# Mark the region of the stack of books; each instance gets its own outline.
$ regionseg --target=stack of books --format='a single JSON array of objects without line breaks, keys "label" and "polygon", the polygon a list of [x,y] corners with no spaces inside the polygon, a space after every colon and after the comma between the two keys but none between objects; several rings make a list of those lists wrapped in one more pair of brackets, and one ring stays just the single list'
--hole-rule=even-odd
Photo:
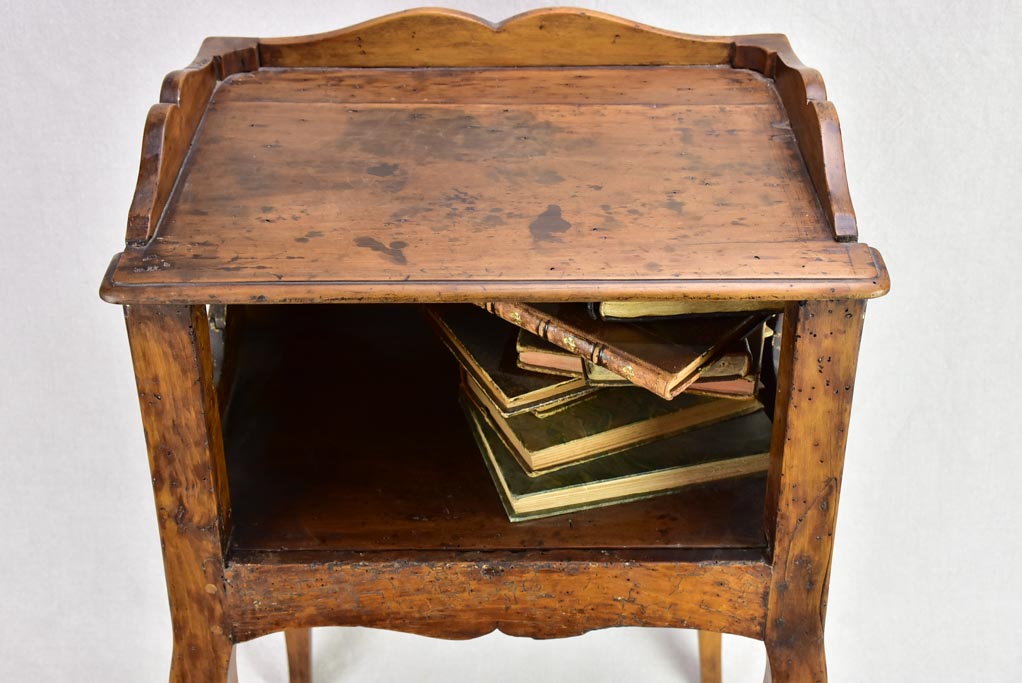
[{"label": "stack of books", "polygon": [[770,421],[756,395],[770,310],[693,310],[608,302],[601,304],[539,304],[501,303],[430,306],[427,310],[436,330],[461,365],[461,402],[486,465],[510,520],[519,521],[645,498],[701,483],[765,471],[768,462]]}]

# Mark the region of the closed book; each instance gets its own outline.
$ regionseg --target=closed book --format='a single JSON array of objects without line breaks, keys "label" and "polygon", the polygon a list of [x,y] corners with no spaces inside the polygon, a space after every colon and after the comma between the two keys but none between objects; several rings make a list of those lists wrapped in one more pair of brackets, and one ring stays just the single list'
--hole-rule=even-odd
[{"label": "closed book", "polygon": [[532,477],[524,473],[488,415],[468,394],[463,394],[462,403],[477,443],[509,519],[516,522],[627,502],[673,492],[684,487],[762,472],[768,468],[771,424],[762,410],[682,434],[631,448],[609,457],[596,459]]},{"label": "closed book", "polygon": [[[742,340],[739,349],[751,361],[745,374],[733,378],[725,375],[731,368],[718,360],[696,380],[684,391],[687,393],[720,398],[745,399],[756,397],[760,388],[760,375],[765,339],[771,331],[765,323],[749,334]],[[621,386],[630,383],[606,369],[585,361],[584,373],[587,383],[593,386]],[[731,354],[725,354],[722,360]]]},{"label": "closed book", "polygon": [[563,409],[542,418],[528,411],[508,417],[502,414],[476,382],[468,377],[467,390],[479,405],[483,406],[525,471],[533,474],[568,464],[611,454],[635,445],[648,442],[725,419],[759,410],[763,406],[756,400],[739,401],[690,395],[668,402],[636,387],[609,388],[583,400],[566,405]]},{"label": "closed book", "polygon": [[644,320],[685,315],[698,315],[741,312],[768,311],[775,312],[783,310],[783,304],[779,302],[748,300],[668,300],[664,301],[610,301],[589,303],[589,309],[594,318],[606,320]]},{"label": "closed book", "polygon": [[538,409],[547,409],[599,390],[588,385],[581,377],[560,377],[520,369],[515,363],[518,328],[507,324],[471,304],[445,304],[425,307],[427,314],[445,345],[498,408],[507,415]]},{"label": "closed book", "polygon": [[762,313],[707,316],[686,316],[663,321],[643,323],[595,321],[588,313],[586,304],[537,304],[492,302],[485,304],[486,310],[560,347],[592,362],[666,399],[673,399],[699,378],[702,370],[723,354],[730,344],[740,339],[764,321],[768,314]]},{"label": "closed book", "polygon": [[604,367],[596,365],[587,359],[583,359],[583,375],[587,383],[591,386],[611,387],[630,386],[634,386],[631,381],[619,375]]},{"label": "closed book", "polygon": [[751,375],[744,377],[725,379],[700,380],[691,385],[685,392],[695,395],[731,399],[745,399],[755,397],[759,389],[758,375]]},{"label": "closed book", "polygon": [[[752,350],[757,341],[752,337],[758,337],[758,344],[762,344],[761,334],[754,331],[745,338],[737,340],[730,345],[719,358],[702,369],[699,378],[689,387],[690,391],[706,383],[724,379],[737,379],[747,377],[755,368],[755,355]],[[618,386],[632,384],[628,380],[604,367],[595,364],[587,359],[583,359],[583,373],[588,383],[593,386]]]},{"label": "closed book", "polygon": [[542,405],[528,411],[533,415],[541,419],[547,418],[570,408],[576,404],[590,399],[595,397],[596,393],[595,392],[580,395],[564,401]]},{"label": "closed book", "polygon": [[760,377],[764,355],[765,341],[772,333],[768,325],[764,323],[744,338],[750,351],[752,362],[749,372],[742,376],[733,378],[723,377],[702,377],[685,391],[701,395],[722,398],[745,398],[758,396],[762,385]]},{"label": "closed book", "polygon": [[516,364],[520,368],[536,372],[574,377],[583,377],[583,359],[577,355],[556,346],[535,335],[523,330],[519,330],[516,345],[517,359]]}]

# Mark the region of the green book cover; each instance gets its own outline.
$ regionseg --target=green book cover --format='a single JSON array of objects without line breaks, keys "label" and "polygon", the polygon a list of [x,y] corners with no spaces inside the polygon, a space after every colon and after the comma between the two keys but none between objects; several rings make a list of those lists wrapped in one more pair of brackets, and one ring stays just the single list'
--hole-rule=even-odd
[{"label": "green book cover", "polygon": [[446,304],[429,306],[425,310],[444,343],[466,370],[504,415],[513,415],[536,409],[548,409],[556,405],[597,391],[597,387],[589,387],[581,376],[568,378],[522,369],[516,365],[518,328],[488,314],[477,306],[469,304]]},{"label": "green book cover", "polygon": [[507,416],[503,415],[477,383],[469,380],[468,388],[487,411],[504,439],[527,471],[535,472],[609,454],[628,447],[654,440],[731,417],[757,411],[763,406],[755,399],[731,400],[684,394],[671,401],[660,398],[641,388],[633,386],[606,388],[588,399],[567,405],[561,410],[544,418],[528,412]]},{"label": "green book cover", "polygon": [[464,391],[461,400],[477,443],[509,518],[513,522],[567,513],[670,493],[683,487],[765,471],[768,465],[772,423],[762,410],[669,438],[627,449],[609,457],[592,460],[533,477],[526,475],[486,412]]}]

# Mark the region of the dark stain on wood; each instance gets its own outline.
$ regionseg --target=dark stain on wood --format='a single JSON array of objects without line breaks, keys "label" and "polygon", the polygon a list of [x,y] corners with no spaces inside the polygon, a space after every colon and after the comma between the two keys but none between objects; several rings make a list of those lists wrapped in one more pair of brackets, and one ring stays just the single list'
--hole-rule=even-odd
[{"label": "dark stain on wood", "polygon": [[679,133],[679,135],[683,146],[687,148],[695,144],[695,140],[692,128],[686,125],[684,117],[680,116],[676,119],[680,125],[674,130]]},{"label": "dark stain on wood", "polygon": [[546,170],[539,173],[536,179],[536,182],[542,185],[551,185],[561,183],[565,180],[560,174],[552,170]]},{"label": "dark stain on wood", "polygon": [[668,209],[678,214],[683,214],[685,203],[677,200],[672,196],[668,196],[668,199],[664,202],[664,206]]},{"label": "dark stain on wood", "polygon": [[399,176],[387,181],[383,183],[382,187],[386,192],[397,193],[404,189],[408,182],[407,174],[402,173]]},{"label": "dark stain on wood", "polygon": [[358,247],[367,248],[387,256],[390,260],[396,264],[403,265],[408,262],[402,250],[409,245],[403,241],[391,241],[389,247],[374,238],[367,236],[356,238],[355,243]]},{"label": "dark stain on wood", "polygon": [[[461,212],[472,213],[477,211],[476,203],[479,196],[468,193],[458,188],[453,188],[451,194],[445,195],[441,201],[441,205],[447,208],[446,218],[450,221],[457,220]],[[448,224],[444,223],[441,223],[431,226],[434,231],[442,231],[448,229]]]},{"label": "dark stain on wood", "polygon": [[434,207],[426,205],[416,205],[398,209],[391,213],[389,217],[390,222],[407,222],[421,215],[434,211]]},{"label": "dark stain on wood", "polygon": [[[382,158],[414,157],[426,150],[431,158],[446,160],[464,160],[467,153],[477,150],[497,150],[503,158],[531,158],[545,156],[549,147],[554,146],[554,137],[564,131],[560,126],[539,118],[533,112],[507,109],[490,113],[482,118],[462,110],[426,106],[404,111],[399,114],[389,108],[349,109],[345,129],[335,144],[346,149],[354,143],[364,152]],[[578,144],[591,144],[579,138]],[[381,130],[389,131],[387,135],[380,135]]]},{"label": "dark stain on wood", "polygon": [[[782,36],[695,39],[581,11],[557,9],[524,14],[496,26],[441,9],[402,13],[322,36],[272,40],[221,38],[208,40],[192,66],[169,75],[149,116],[125,251],[104,280],[103,298],[132,305],[126,311],[163,545],[175,635],[171,681],[235,681],[229,670],[235,642],[287,628],[292,682],[307,679],[309,625],[363,625],[448,637],[478,636],[494,629],[533,638],[572,635],[597,627],[641,625],[701,628],[765,639],[776,683],[826,682],[823,634],[831,551],[863,303],[839,299],[882,294],[889,285],[881,258],[864,244],[834,245],[857,239],[845,177],[838,121],[818,73],[801,65]],[[204,302],[259,303],[478,300],[481,295],[501,299],[720,297],[787,300],[769,484],[758,481],[730,493],[753,511],[735,509],[719,489],[701,493],[717,507],[705,510],[684,494],[662,514],[627,506],[509,532],[452,402],[433,400],[400,437],[434,434],[452,445],[429,468],[413,463],[417,491],[459,452],[476,470],[452,462],[454,496],[381,495],[363,482],[393,486],[394,458],[375,458],[382,475],[351,477],[351,459],[322,458],[343,477],[315,477],[316,462],[288,439],[252,458],[253,441],[235,443],[239,457],[225,457]],[[323,363],[351,356],[305,349],[315,334],[294,334],[297,353],[281,354],[317,370],[306,405],[280,405],[281,391],[265,392],[273,434],[292,417],[302,439],[325,439],[329,456],[338,436],[307,428],[319,408],[336,418],[335,383],[321,381]],[[583,284],[547,279],[551,261],[523,259],[530,242],[523,229],[492,231],[473,244],[472,231],[498,202],[503,220],[542,228],[531,247],[561,251],[556,274]],[[359,391],[384,391],[378,363],[345,364],[338,374]],[[569,193],[535,193],[543,156],[568,173]],[[386,219],[403,206],[435,205],[437,212],[409,229]],[[613,177],[614,214],[577,193]],[[351,247],[352,240],[400,264],[410,234],[416,234],[416,265],[401,269]],[[476,202],[440,202],[439,176],[480,194]],[[627,227],[593,257],[585,253],[616,214]],[[379,430],[354,429],[343,440],[366,433],[374,453],[417,456],[415,447],[379,448]],[[262,514],[274,524],[247,523],[249,546],[231,519],[232,509]],[[254,465],[263,466],[266,495],[243,495]],[[233,404],[234,419],[261,429],[270,422]],[[622,142],[634,148],[624,174],[610,167]],[[701,647],[701,660],[719,665],[719,635]],[[329,232],[330,249],[306,243],[317,235],[309,227]],[[255,314],[245,311],[242,338],[252,343]],[[435,69],[373,69],[431,64],[448,65],[440,80]],[[664,206],[683,187],[684,214]],[[366,168],[399,163],[389,174],[371,178]],[[397,335],[377,335],[406,348],[426,349]],[[412,174],[420,158],[446,166]],[[389,287],[414,273],[427,284]],[[338,495],[335,484],[348,478],[354,495]],[[375,420],[383,402],[360,401]],[[225,465],[241,466],[228,491]],[[442,227],[452,232],[431,242],[424,233]],[[324,504],[307,494],[322,481]],[[367,552],[350,550],[359,534]],[[341,271],[358,285],[332,280]],[[458,504],[477,512],[459,517]]]},{"label": "dark stain on wood", "polygon": [[308,243],[311,239],[321,237],[325,234],[321,231],[317,230],[310,230],[304,235],[300,237],[294,239],[295,242],[300,243]]},{"label": "dark stain on wood", "polygon": [[366,170],[368,174],[380,177],[388,177],[393,175],[399,168],[399,164],[393,163],[384,163],[377,165],[368,167]]},{"label": "dark stain on wood", "polygon": [[464,204],[466,207],[474,205],[479,197],[458,188],[454,188],[451,194],[445,197],[448,203],[457,203]]},{"label": "dark stain on wood", "polygon": [[558,234],[567,231],[572,225],[562,217],[560,205],[550,204],[545,211],[540,214],[535,220],[533,220],[529,227],[533,240],[538,241],[559,241]]}]

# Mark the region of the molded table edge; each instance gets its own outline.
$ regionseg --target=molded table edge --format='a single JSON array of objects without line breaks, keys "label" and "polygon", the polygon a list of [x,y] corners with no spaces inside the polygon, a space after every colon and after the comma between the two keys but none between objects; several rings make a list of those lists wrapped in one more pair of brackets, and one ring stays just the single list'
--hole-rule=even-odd
[{"label": "molded table edge", "polygon": [[119,283],[114,279],[122,252],[114,255],[100,288],[100,297],[106,302],[120,305],[157,304],[346,303],[389,303],[472,302],[496,300],[515,301],[665,300],[675,298],[718,300],[740,299],[769,301],[847,299],[868,299],[883,296],[890,290],[890,278],[882,257],[877,250],[869,248],[877,271],[875,277],[851,279],[801,279],[795,280],[735,279],[605,280],[455,281],[329,281],[173,282],[138,284]]}]

